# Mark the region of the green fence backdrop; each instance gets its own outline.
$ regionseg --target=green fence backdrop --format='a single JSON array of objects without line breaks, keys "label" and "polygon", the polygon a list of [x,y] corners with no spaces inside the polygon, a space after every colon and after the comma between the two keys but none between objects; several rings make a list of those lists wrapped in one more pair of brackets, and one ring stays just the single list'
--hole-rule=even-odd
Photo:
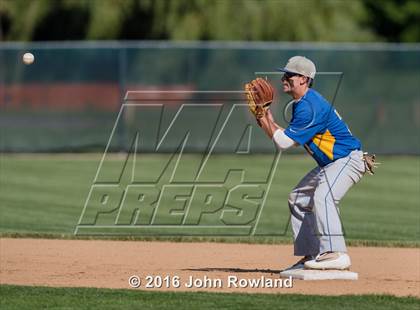
[{"label": "green fence backdrop", "polygon": [[[294,55],[303,55],[312,59],[320,73],[316,78],[314,87],[328,99],[332,101],[351,129],[362,141],[364,149],[378,153],[403,154],[420,154],[420,44],[337,44],[214,42],[201,43],[143,42],[77,42],[73,43],[0,43],[0,98],[1,102],[0,125],[1,142],[0,147],[1,152],[53,152],[104,151],[127,90],[157,91],[240,91],[244,83],[258,75],[266,76],[277,86],[281,76],[275,72],[275,68],[285,65],[288,58]],[[142,128],[157,121],[140,115],[131,116],[126,110],[121,119],[111,145],[113,151],[129,149],[132,136],[138,125]],[[175,100],[171,97],[153,103],[163,104],[165,113],[173,116],[183,101],[196,104],[209,103],[190,95]],[[253,152],[268,152],[273,150],[272,143],[256,130]],[[274,108],[275,114],[281,124],[286,125],[283,119],[283,108],[288,100],[286,95],[278,94]],[[26,50],[35,54],[35,64],[25,66],[20,59]],[[244,109],[234,120],[237,124],[250,122],[249,116]],[[233,142],[226,138],[219,151],[231,151]],[[241,101],[235,98],[214,102],[228,106]],[[190,113],[191,122],[200,122],[201,114]],[[146,143],[144,151],[154,151],[155,143]],[[205,125],[193,127],[205,131],[210,130]],[[192,145],[190,151],[198,150]]]}]

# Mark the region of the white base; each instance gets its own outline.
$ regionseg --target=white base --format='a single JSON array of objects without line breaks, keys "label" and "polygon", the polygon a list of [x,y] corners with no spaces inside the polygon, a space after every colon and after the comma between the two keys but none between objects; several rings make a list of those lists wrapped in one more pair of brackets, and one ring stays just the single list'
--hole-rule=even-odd
[{"label": "white base", "polygon": [[316,270],[300,269],[296,269],[298,270],[293,270],[280,272],[280,278],[287,278],[292,277],[293,279],[310,280],[358,280],[358,273],[353,272],[349,271],[331,270]]}]

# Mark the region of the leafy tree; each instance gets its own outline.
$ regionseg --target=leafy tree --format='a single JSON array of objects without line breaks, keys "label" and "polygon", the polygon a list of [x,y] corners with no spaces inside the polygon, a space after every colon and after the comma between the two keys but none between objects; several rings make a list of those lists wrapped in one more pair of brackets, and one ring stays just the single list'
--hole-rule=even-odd
[{"label": "leafy tree", "polygon": [[370,28],[386,41],[397,42],[420,42],[420,1],[416,0],[384,0],[380,1],[374,0],[365,0],[365,4],[367,11],[367,17],[366,26]]},{"label": "leafy tree", "polygon": [[2,28],[2,34],[5,40],[9,40],[30,41],[33,37],[34,30],[44,17],[51,13],[53,9],[52,2],[48,0],[38,0],[34,1],[22,0],[2,0],[0,3],[0,24]]},{"label": "leafy tree", "polygon": [[37,40],[109,40],[128,39],[211,40],[310,41],[353,41],[358,42],[382,40],[411,42],[420,40],[420,28],[416,22],[420,17],[420,2],[415,0],[356,0],[350,1],[336,0],[166,0],[3,0],[0,3],[0,22],[3,39],[24,41]]}]

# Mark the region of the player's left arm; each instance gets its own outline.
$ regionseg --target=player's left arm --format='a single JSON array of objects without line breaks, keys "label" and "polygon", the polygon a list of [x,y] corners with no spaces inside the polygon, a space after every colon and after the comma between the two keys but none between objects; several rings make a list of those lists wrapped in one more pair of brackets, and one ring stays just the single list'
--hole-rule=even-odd
[{"label": "player's left arm", "polygon": [[245,91],[247,98],[249,108],[251,112],[256,118],[256,120],[259,125],[264,131],[275,143],[280,150],[284,150],[296,145],[295,141],[293,140],[284,133],[285,130],[275,122],[272,114],[269,108],[273,100],[274,94],[274,89],[268,81],[261,78],[257,78],[249,83],[245,83]]}]

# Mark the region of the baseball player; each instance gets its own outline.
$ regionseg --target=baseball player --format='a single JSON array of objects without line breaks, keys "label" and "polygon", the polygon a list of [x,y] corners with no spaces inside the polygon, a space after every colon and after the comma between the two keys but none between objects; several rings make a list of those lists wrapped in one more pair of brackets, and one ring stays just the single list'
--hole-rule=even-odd
[{"label": "baseball player", "polygon": [[273,88],[266,80],[259,78],[245,85],[250,110],[256,117],[258,124],[273,141],[279,150],[283,151],[295,146],[303,146],[306,150],[317,162],[318,166],[310,171],[297,185],[292,191],[288,198],[294,242],[294,255],[303,257],[294,265],[286,269],[348,269],[351,264],[350,258],[347,252],[340,219],[338,204],[348,190],[361,179],[366,171],[373,173],[375,155],[364,154],[361,150],[361,143],[351,132],[341,117],[331,104],[316,91],[312,87],[316,72],[316,67],[312,61],[302,56],[295,56],[289,59],[285,67],[278,70],[284,73],[281,80],[283,91],[293,98],[292,118],[287,128],[283,128],[275,122],[269,107],[273,99]]}]

